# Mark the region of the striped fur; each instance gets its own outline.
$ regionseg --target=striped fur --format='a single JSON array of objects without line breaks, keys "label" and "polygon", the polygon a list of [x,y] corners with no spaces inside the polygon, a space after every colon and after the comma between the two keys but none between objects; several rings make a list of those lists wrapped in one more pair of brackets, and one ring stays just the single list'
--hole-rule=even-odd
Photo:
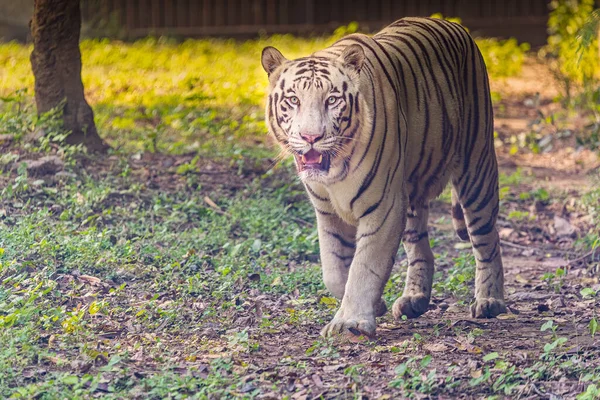
[{"label": "striped fur", "polygon": [[[289,61],[273,48],[265,48],[261,62],[269,75],[270,87],[266,110],[268,129],[284,149],[294,154],[301,178],[316,212],[324,281],[329,290],[343,301],[334,318],[323,330],[324,335],[346,332],[371,336],[375,334],[375,317],[386,310],[380,296],[390,274],[401,239],[407,253],[409,265],[404,292],[393,305],[394,317],[416,317],[427,311],[430,300],[434,268],[427,230],[428,203],[439,195],[448,182],[452,183],[452,214],[455,228],[460,238],[471,241],[476,260],[475,300],[471,309],[473,317],[492,317],[506,311],[503,295],[503,270],[496,224],[498,209],[498,173],[493,138],[493,116],[487,72],[481,55],[474,41],[460,25],[438,19],[406,18],[394,22],[373,37],[355,33],[308,57]],[[325,155],[329,163],[328,171],[302,170],[302,155],[316,154],[311,149]],[[307,137],[320,137],[313,143],[306,141]]]}]

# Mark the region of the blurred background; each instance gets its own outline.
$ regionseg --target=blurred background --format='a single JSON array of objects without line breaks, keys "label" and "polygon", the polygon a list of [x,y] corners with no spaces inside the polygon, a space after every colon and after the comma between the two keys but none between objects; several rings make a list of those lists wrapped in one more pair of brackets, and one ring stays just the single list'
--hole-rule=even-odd
[{"label": "blurred background", "polygon": [[[405,16],[429,16],[436,13],[460,18],[475,36],[514,37],[535,46],[544,44],[546,39],[546,25],[549,14],[549,0],[474,1],[456,0],[403,0],[330,0],[326,1],[308,0],[82,0],[82,12],[85,26],[84,33],[94,36],[98,35],[132,39],[153,35],[192,37],[211,35],[235,37],[249,37],[261,34],[286,33],[299,34],[332,32],[338,26],[357,21],[363,30],[374,31],[395,20]],[[0,37],[24,40],[27,36],[27,26],[32,10],[33,1],[0,0]]]}]

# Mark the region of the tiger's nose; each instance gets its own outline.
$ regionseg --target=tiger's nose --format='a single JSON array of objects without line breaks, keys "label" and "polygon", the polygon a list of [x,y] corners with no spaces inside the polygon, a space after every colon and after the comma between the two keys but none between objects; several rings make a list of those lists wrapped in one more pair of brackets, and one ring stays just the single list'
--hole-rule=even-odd
[{"label": "tiger's nose", "polygon": [[311,144],[312,144],[322,139],[323,135],[321,134],[301,134],[300,136],[307,142]]}]

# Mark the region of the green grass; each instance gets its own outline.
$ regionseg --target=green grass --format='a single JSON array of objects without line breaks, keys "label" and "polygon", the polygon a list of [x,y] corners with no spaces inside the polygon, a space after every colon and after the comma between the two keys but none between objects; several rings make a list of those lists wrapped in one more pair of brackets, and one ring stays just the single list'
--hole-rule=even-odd
[{"label": "green grass", "polygon": [[[101,384],[105,374],[118,376],[106,390],[124,395],[140,389],[157,399],[172,390],[213,393],[216,387],[224,393],[239,382],[235,374],[221,377],[221,369],[232,369],[226,362],[211,367],[209,378],[183,377],[169,371],[170,365],[192,359],[198,354],[209,351],[215,343],[200,340],[182,352],[168,338],[196,331],[204,325],[215,324],[223,330],[237,329],[227,315],[244,309],[243,305],[252,289],[278,296],[300,289],[299,300],[308,299],[312,302],[324,291],[317,266],[305,260],[318,252],[315,229],[290,218],[313,220],[309,203],[291,201],[300,193],[297,185],[280,184],[276,189],[263,188],[260,181],[247,183],[249,188],[232,197],[211,193],[211,198],[227,211],[227,215],[218,214],[203,201],[204,192],[188,188],[183,192],[150,192],[126,177],[106,176],[102,179],[83,174],[76,179],[30,187],[4,198],[3,204],[17,208],[0,222],[0,283],[0,395],[5,398],[18,393],[25,397],[43,395],[46,399],[61,394],[75,396]],[[322,317],[327,308],[319,304],[313,314],[287,312],[279,316],[265,315],[264,325],[296,324]],[[141,379],[131,377],[126,365],[142,346],[145,359],[159,364],[158,370]],[[126,335],[120,340],[98,341],[98,334],[122,330],[125,321],[142,329],[150,337],[133,344]],[[239,329],[228,336],[224,344],[233,351],[251,351],[253,338]],[[84,366],[96,363],[105,364],[96,376],[59,370],[79,363]],[[40,379],[32,379],[48,362],[59,368]],[[299,265],[296,272],[289,271],[290,262]]]}]

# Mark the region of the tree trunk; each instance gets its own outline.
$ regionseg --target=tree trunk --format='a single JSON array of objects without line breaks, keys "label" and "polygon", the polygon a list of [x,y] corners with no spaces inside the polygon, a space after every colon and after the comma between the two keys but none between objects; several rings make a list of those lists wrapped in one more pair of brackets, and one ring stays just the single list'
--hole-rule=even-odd
[{"label": "tree trunk", "polygon": [[106,151],[108,147],[99,136],[95,127],[93,111],[85,99],[81,73],[82,66],[79,44],[81,21],[81,17],[79,0],[34,0],[34,11],[31,23],[31,32],[33,40],[33,51],[31,55],[31,61],[35,82],[35,99],[38,113],[41,114],[59,106],[65,101],[63,111],[64,128],[71,132],[66,139],[67,144],[84,144],[90,151]]}]

